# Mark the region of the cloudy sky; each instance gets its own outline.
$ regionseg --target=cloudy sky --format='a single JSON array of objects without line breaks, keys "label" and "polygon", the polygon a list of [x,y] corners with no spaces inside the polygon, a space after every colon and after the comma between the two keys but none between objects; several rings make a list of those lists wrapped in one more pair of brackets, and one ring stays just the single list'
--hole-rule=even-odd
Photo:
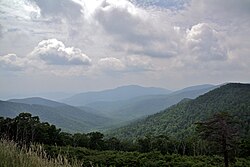
[{"label": "cloudy sky", "polygon": [[207,83],[218,84],[226,82],[250,82],[250,0],[0,0],[0,90],[1,98],[17,94],[29,94],[41,92],[75,92],[111,88],[123,85],[136,84],[144,86],[157,86],[172,89],[177,89],[187,86]]}]

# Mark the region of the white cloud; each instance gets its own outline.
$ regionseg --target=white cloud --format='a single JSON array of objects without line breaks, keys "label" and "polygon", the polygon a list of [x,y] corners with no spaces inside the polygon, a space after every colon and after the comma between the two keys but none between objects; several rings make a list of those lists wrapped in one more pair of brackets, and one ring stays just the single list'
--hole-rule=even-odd
[{"label": "white cloud", "polygon": [[[95,14],[93,18],[99,23],[104,30],[114,38],[113,49],[119,48],[120,50],[129,54],[138,54],[153,57],[157,57],[168,58],[176,55],[178,51],[176,46],[180,39],[177,38],[178,34],[168,21],[161,19],[167,19],[161,16],[165,13],[152,10],[137,7],[132,3],[126,0],[119,1],[115,0],[103,0],[101,5],[95,9]],[[116,42],[119,41],[119,43]]]},{"label": "white cloud", "polygon": [[36,46],[32,52],[31,51],[31,56],[35,58],[38,57],[50,65],[90,65],[91,63],[91,59],[83,53],[82,52],[80,49],[72,47],[65,47],[64,43],[56,39],[47,39],[49,40],[44,40],[39,43],[37,47]]},{"label": "white cloud", "polygon": [[[249,78],[250,62],[250,45],[249,41],[250,31],[250,0],[236,0],[192,0],[188,1],[182,0],[167,1],[153,0],[148,1],[138,0],[22,0],[1,0],[0,5],[0,36],[0,51],[1,59],[1,68],[3,72],[16,69],[15,72],[29,68],[40,74],[44,72],[62,76],[92,76],[96,74],[104,80],[108,76],[106,83],[115,78],[110,72],[112,71],[132,79],[129,81],[139,80],[147,82],[151,81],[157,83],[167,84],[169,76],[172,83],[183,82],[187,80],[200,81],[206,77],[205,81],[216,81],[221,79],[224,73],[228,73],[228,78]],[[123,78],[122,83],[130,79]],[[16,53],[16,55],[8,55],[8,53]]]},{"label": "white cloud", "polygon": [[15,54],[9,54],[1,56],[0,57],[0,67],[7,70],[14,71],[20,71],[24,70],[29,61],[25,58],[21,58],[19,57]]},{"label": "white cloud", "polygon": [[70,21],[72,21],[80,17],[82,8],[81,5],[70,0],[29,0],[35,2],[40,9],[43,16],[48,16],[54,18],[59,17],[71,19]]},{"label": "white cloud", "polygon": [[37,6],[29,0],[11,0],[13,1],[7,0],[1,0],[0,3],[0,8],[1,12],[6,16],[4,17],[8,17],[8,19],[13,18],[14,18],[18,20],[30,20],[35,19],[40,17],[40,10],[38,6]]},{"label": "white cloud", "polygon": [[72,47],[66,47],[62,42],[55,39],[42,40],[35,48],[34,48],[32,52],[25,56],[19,56],[15,54],[8,54],[0,57],[0,68],[9,71],[23,71],[27,74],[30,73],[51,74],[59,76],[82,76],[89,72],[89,67],[91,64],[91,59],[83,53],[80,49]]},{"label": "white cloud", "polygon": [[227,53],[226,49],[222,46],[219,35],[219,32],[211,28],[208,24],[204,23],[199,23],[199,24],[192,26],[192,28],[191,29],[187,31],[186,42],[188,49],[190,55],[197,57],[195,58],[202,61],[217,60],[226,60],[227,58]]},{"label": "white cloud", "polygon": [[125,69],[125,66],[122,61],[116,58],[112,57],[108,57],[104,58],[101,58],[98,62],[98,66],[102,69],[110,71],[121,71]]},{"label": "white cloud", "polygon": [[152,59],[146,56],[138,55],[129,55],[131,56],[126,56],[124,59],[125,62],[129,72],[140,72],[153,71],[158,69],[152,64]]},{"label": "white cloud", "polygon": [[102,70],[110,72],[124,72],[122,73],[131,72],[142,72],[154,70],[152,63],[151,65],[151,60],[148,58],[143,56],[133,55],[131,56],[127,56],[123,57],[120,59],[113,57],[109,57],[101,58],[98,62],[98,67],[101,71]]}]

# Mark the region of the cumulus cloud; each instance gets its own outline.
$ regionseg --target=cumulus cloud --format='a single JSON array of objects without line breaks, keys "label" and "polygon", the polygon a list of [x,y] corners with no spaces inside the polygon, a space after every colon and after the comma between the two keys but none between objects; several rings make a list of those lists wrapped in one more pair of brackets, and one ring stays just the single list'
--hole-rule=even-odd
[{"label": "cumulus cloud", "polygon": [[124,59],[124,60],[129,72],[131,72],[152,71],[156,70],[157,69],[153,66],[152,61],[151,59],[145,56],[137,55],[129,55],[131,56],[126,56]]},{"label": "cumulus cloud", "polygon": [[64,17],[72,19],[75,19],[81,16],[81,12],[82,8],[81,5],[70,0],[31,0],[29,1],[34,1],[40,9],[41,10],[41,14],[45,16],[58,17]]},{"label": "cumulus cloud", "polygon": [[47,39],[49,40],[44,40],[40,42],[33,50],[33,51],[28,54],[24,56],[20,56],[15,54],[7,54],[0,57],[0,68],[8,71],[12,71],[16,72],[19,71],[23,71],[27,73],[31,72],[57,75],[58,76],[80,76],[85,75],[88,71],[91,63],[91,59],[83,53],[80,49],[72,47],[66,47],[62,42],[55,39]]},{"label": "cumulus cloud", "polygon": [[[87,71],[89,76],[105,71],[104,79],[112,70],[120,73],[135,72],[134,77],[158,82],[152,78],[158,75],[160,81],[172,76],[172,80],[186,80],[195,76],[208,76],[205,74],[213,74],[224,73],[228,71],[232,72],[232,76],[248,76],[250,57],[249,59],[250,45],[248,38],[250,34],[249,28],[250,24],[250,0],[237,1],[233,0],[188,0],[179,0],[169,1],[151,0],[147,1],[139,0],[25,0],[0,0],[0,21],[4,30],[0,39],[0,51],[1,59],[1,66],[5,69],[21,69],[29,67],[36,69],[40,72],[47,71],[59,75],[81,75]],[[137,71],[144,71],[143,75],[138,76]],[[15,55],[10,56],[6,53],[17,53]],[[12,62],[10,57],[17,57]],[[152,75],[151,71],[157,71]],[[67,44],[60,41],[67,41]]]},{"label": "cumulus cloud", "polygon": [[1,12],[6,16],[4,17],[8,17],[8,19],[12,19],[14,18],[20,20],[30,20],[35,19],[39,17],[40,17],[40,11],[39,7],[36,6],[32,1],[26,0],[11,1],[7,0],[1,0],[0,3],[0,8]]},{"label": "cumulus cloud", "polygon": [[[115,50],[120,47],[116,45],[121,45],[120,49],[125,52],[132,54],[139,54],[148,56],[153,57],[159,57],[166,58],[174,56],[177,54],[176,42],[178,42],[177,34],[173,27],[170,26],[168,22],[162,20],[161,16],[161,12],[156,14],[155,11],[149,10],[135,6],[136,5],[126,0],[103,0],[100,6],[96,8],[94,13],[94,17],[106,32],[114,37],[115,41],[119,41],[119,44],[113,44]],[[156,15],[160,13],[160,17]]]},{"label": "cumulus cloud", "polygon": [[116,58],[112,57],[107,57],[105,58],[101,58],[98,62],[98,66],[102,69],[104,69],[110,71],[121,71],[125,69],[125,66],[122,61]]},{"label": "cumulus cloud", "polygon": [[104,70],[110,72],[110,71],[115,72],[134,72],[149,71],[154,69],[149,58],[146,57],[133,55],[134,56],[127,56],[120,59],[113,57],[109,57],[101,58],[98,62],[98,68],[102,70]]},{"label": "cumulus cloud", "polygon": [[6,69],[12,71],[17,71],[24,70],[26,65],[27,65],[29,61],[25,58],[21,58],[19,57],[15,54],[8,54],[6,55],[0,56],[0,67],[4,69]]},{"label": "cumulus cloud", "polygon": [[44,40],[39,43],[38,46],[35,47],[31,54],[31,56],[35,58],[37,57],[41,59],[45,62],[50,65],[90,65],[91,63],[91,59],[83,53],[82,52],[79,48],[70,47],[66,47],[63,42],[59,41],[56,39],[47,39],[49,40]]},{"label": "cumulus cloud", "polygon": [[221,45],[221,42],[219,37],[219,33],[210,27],[208,24],[204,23],[200,23],[200,24],[195,25],[189,30],[187,30],[186,42],[188,49],[188,50],[191,55],[196,57],[196,59],[204,61],[213,60],[223,60],[227,59],[227,52],[225,48]]},{"label": "cumulus cloud", "polygon": [[[95,19],[97,19],[101,25],[105,28],[105,30],[114,34],[119,34],[117,35],[124,33],[126,34],[137,35],[139,36],[138,32],[135,31],[137,27],[140,23],[143,18],[141,14],[142,10],[139,9],[134,6],[131,2],[124,0],[103,0],[101,4],[96,8],[95,13]],[[110,23],[112,22],[113,24]]]}]

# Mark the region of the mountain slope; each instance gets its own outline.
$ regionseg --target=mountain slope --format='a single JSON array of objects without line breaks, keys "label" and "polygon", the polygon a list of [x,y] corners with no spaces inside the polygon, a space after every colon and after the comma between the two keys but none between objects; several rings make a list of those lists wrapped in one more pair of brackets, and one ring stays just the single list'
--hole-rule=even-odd
[{"label": "mountain slope", "polygon": [[182,93],[183,92],[196,91],[205,89],[209,89],[217,87],[217,86],[209,84],[201,84],[203,85],[199,85],[191,86],[187,87],[180,90],[178,90],[172,93],[175,94]]},{"label": "mountain slope", "polygon": [[105,90],[103,91],[89,92],[77,94],[69,98],[62,100],[62,102],[63,102],[70,105],[78,106],[82,106],[89,103],[99,101],[113,101],[124,100],[140,96],[149,95],[163,94],[167,94],[171,92],[170,91],[162,88],[147,87],[143,87],[135,85],[132,85],[128,86],[124,86],[113,89]]},{"label": "mountain slope", "polygon": [[187,136],[194,131],[194,123],[198,121],[204,120],[210,117],[215,113],[224,111],[228,112],[238,118],[242,120],[247,119],[246,116],[250,114],[250,84],[235,84],[231,83],[233,84],[228,84],[204,94],[193,100],[184,100],[177,104],[159,113],[150,116],[146,118],[123,127],[116,129],[109,133],[109,135],[114,136],[121,138],[134,138],[139,136],[143,136],[147,134],[156,135],[164,134],[174,136],[180,138]]},{"label": "mountain slope", "polygon": [[102,127],[108,125],[113,122],[110,119],[92,114],[79,109],[75,107],[69,106],[68,105],[56,107],[51,107],[39,105],[34,105],[4,101],[0,101],[0,116],[7,117],[14,117],[18,115],[19,113],[24,112],[28,112],[32,114],[32,115],[36,115],[40,117],[42,121],[46,121],[50,123],[54,124],[59,127],[66,131],[75,132],[84,132],[92,130],[97,130]]},{"label": "mountain slope", "polygon": [[197,87],[197,90],[193,87],[192,91],[191,89],[187,89],[176,92],[166,95],[150,95],[133,98],[128,100],[118,101],[107,102],[103,101],[95,102],[88,104],[86,106],[94,109],[99,112],[96,114],[102,114],[123,121],[128,121],[136,119],[150,115],[165,109],[179,102],[183,99],[186,98],[190,98],[192,99],[197,97],[215,88],[215,86],[210,86],[204,87],[206,86],[202,87]]},{"label": "mountain slope", "polygon": [[46,106],[51,107],[62,107],[67,105],[65,104],[54,101],[38,97],[30,97],[32,98],[16,99],[11,99],[7,101],[12,102],[21,103],[28,104],[32,104],[30,105],[34,104]]}]

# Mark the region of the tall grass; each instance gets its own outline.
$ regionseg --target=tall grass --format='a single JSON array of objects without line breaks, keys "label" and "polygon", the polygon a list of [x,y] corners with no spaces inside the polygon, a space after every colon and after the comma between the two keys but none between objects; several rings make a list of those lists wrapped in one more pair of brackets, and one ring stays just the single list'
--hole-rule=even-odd
[{"label": "tall grass", "polygon": [[20,148],[13,142],[8,141],[4,140],[0,140],[0,167],[78,167],[82,166],[79,162],[75,161],[74,161],[70,163],[69,162],[64,156],[58,155],[57,158],[51,158],[47,156],[41,145],[33,146],[29,147],[29,149],[28,149],[24,147]]}]

